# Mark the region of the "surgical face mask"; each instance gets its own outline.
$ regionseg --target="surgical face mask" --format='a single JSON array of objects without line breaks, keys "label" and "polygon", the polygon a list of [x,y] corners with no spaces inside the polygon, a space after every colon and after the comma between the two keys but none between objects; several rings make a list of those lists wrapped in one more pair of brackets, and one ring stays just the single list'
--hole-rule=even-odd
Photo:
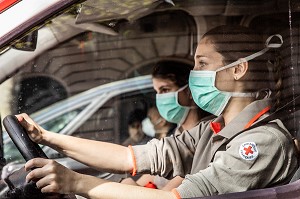
[{"label": "surgical face mask", "polygon": [[142,121],[142,129],[145,134],[151,137],[155,137],[155,131],[154,126],[148,117],[146,118]]},{"label": "surgical face mask", "polygon": [[[271,35],[266,41],[266,48],[258,52],[244,58],[222,67],[215,71],[191,71],[189,78],[189,85],[193,98],[195,102],[200,108],[217,116],[221,114],[229,101],[231,97],[255,97],[258,93],[247,93],[227,92],[221,91],[217,89],[215,85],[216,73],[218,72],[237,65],[255,58],[265,53],[271,48],[280,48],[283,42],[281,35]],[[276,36],[280,39],[281,43],[279,44],[269,44],[270,40],[275,36]]]},{"label": "surgical face mask", "polygon": [[156,94],[156,105],[161,116],[168,121],[174,123],[178,124],[182,124],[185,120],[189,112],[190,108],[190,107],[180,105],[178,102],[178,93],[186,88],[189,85],[186,85],[175,92],[171,92],[162,94]]},{"label": "surgical face mask", "polygon": [[222,113],[228,102],[232,96],[237,97],[250,97],[254,95],[251,93],[240,93],[226,92],[218,90],[215,86],[215,83],[216,71],[191,71],[189,79],[189,84],[192,95],[193,98],[195,102],[200,108],[217,116],[218,116]]}]

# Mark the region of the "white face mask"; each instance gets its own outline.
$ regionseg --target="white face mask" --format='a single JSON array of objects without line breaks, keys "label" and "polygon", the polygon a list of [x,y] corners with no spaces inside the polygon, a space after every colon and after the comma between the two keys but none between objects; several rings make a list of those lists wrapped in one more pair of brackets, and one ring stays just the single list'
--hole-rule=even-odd
[{"label": "white face mask", "polygon": [[144,133],[148,136],[153,137],[155,137],[155,131],[154,126],[148,117],[146,118],[142,121],[142,129]]}]

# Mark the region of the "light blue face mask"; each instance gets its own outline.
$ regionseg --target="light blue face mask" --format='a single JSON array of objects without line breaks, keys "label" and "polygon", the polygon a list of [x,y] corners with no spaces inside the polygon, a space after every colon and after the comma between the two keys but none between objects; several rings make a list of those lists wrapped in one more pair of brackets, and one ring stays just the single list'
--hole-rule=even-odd
[{"label": "light blue face mask", "polygon": [[185,120],[188,114],[191,107],[183,106],[178,103],[178,93],[186,88],[187,88],[188,84],[175,92],[171,92],[162,94],[156,94],[156,105],[161,116],[168,121],[174,123],[178,124],[182,124]]},{"label": "light blue face mask", "polygon": [[[216,88],[215,83],[216,73],[218,72],[237,65],[255,58],[265,53],[271,48],[277,48],[281,47],[282,43],[283,43],[282,36],[277,34],[278,35],[273,35],[269,37],[266,41],[266,48],[258,52],[244,58],[222,67],[215,71],[191,71],[189,78],[189,85],[193,98],[195,102],[200,108],[217,116],[221,114],[229,101],[231,97],[255,97],[258,93],[247,93],[227,92],[221,91]],[[269,44],[270,40],[275,36],[276,36],[280,39],[281,43],[279,44]]]}]

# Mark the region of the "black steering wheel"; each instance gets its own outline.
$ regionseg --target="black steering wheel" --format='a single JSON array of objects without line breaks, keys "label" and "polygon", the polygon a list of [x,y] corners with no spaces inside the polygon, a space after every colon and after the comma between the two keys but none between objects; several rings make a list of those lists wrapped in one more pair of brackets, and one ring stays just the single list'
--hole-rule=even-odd
[{"label": "black steering wheel", "polygon": [[[13,142],[16,146],[26,161],[28,161],[31,159],[40,157],[41,158],[48,158],[41,148],[40,148],[38,144],[32,141],[25,130],[20,124],[17,118],[12,115],[7,115],[3,120],[3,124],[6,130]],[[39,189],[36,186],[34,182],[26,183],[24,177],[26,176],[24,168],[20,169],[22,170],[17,171],[14,177],[14,173],[6,179],[4,179],[10,188],[10,191],[7,192],[7,198],[14,199],[32,199],[37,198],[41,199],[45,198],[58,199],[64,198],[65,199],[76,199],[75,195],[70,194],[66,195],[60,194],[45,194],[41,193]],[[18,177],[23,178],[19,180]],[[16,178],[17,180],[11,180]]]},{"label": "black steering wheel", "polygon": [[48,158],[41,148],[40,149],[39,145],[31,140],[28,135],[24,128],[21,126],[16,117],[12,115],[9,115],[4,118],[3,123],[4,126],[7,132],[14,143],[18,149],[25,160],[26,161],[28,161],[34,158],[40,157],[43,158]]}]

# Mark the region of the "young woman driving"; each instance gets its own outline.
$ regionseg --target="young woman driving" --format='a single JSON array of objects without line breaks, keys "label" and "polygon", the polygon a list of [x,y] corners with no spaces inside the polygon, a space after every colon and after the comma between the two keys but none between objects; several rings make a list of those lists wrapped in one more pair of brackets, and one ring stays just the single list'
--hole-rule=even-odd
[{"label": "young woman driving", "polygon": [[[275,120],[252,129],[248,129],[252,124],[267,116],[270,108],[271,102],[267,88],[270,75],[267,66],[266,52],[271,48],[281,47],[282,39],[279,35],[268,39],[264,47],[261,38],[247,28],[236,26],[222,26],[213,29],[204,35],[198,44],[195,55],[195,66],[189,77],[189,86],[195,103],[201,108],[219,117],[210,121],[201,122],[194,128],[177,136],[164,138],[160,140],[152,140],[145,145],[129,147],[71,137],[50,132],[43,129],[25,114],[16,115],[20,122],[27,130],[32,140],[38,143],[47,145],[77,160],[97,169],[119,172],[142,173],[148,173],[169,178],[176,176],[186,176],[180,186],[172,191],[166,191],[122,184],[111,182],[91,176],[79,174],[66,168],[52,160],[38,158],[28,161],[24,167],[28,170],[35,168],[27,176],[27,180],[35,180],[38,187],[44,192],[74,193],[90,198],[183,198],[205,196],[276,186],[288,183],[298,165],[292,138],[280,120]],[[272,43],[275,39],[277,43]]]}]

